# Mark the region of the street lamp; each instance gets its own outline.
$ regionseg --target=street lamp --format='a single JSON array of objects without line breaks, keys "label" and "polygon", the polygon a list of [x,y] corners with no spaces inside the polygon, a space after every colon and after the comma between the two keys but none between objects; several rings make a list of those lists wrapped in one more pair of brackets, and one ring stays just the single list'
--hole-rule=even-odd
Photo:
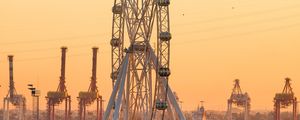
[{"label": "street lamp", "polygon": [[[32,102],[33,106],[33,119],[35,115],[35,109],[36,111],[36,120],[39,120],[39,102],[40,90],[38,90],[32,85],[34,84],[29,84],[26,86],[30,87],[28,88],[31,92],[31,96],[33,97],[33,104]],[[36,100],[36,109],[35,106],[35,98]]]}]

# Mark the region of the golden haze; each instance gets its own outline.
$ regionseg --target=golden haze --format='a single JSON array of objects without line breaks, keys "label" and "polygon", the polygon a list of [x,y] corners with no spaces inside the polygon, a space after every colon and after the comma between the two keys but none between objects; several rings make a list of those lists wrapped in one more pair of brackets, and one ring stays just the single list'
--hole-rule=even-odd
[{"label": "golden haze", "polygon": [[[300,77],[299,73],[300,67],[300,1],[294,0],[194,0],[172,0],[171,15],[172,32],[173,36],[171,49],[172,53],[172,73],[170,82],[172,89],[176,91],[182,100],[184,110],[195,109],[201,100],[206,101],[205,105],[207,109],[225,110],[227,101],[233,85],[233,79],[240,78],[243,91],[247,91],[252,96],[252,109],[266,109],[271,110],[273,106],[272,102],[275,92],[281,92],[285,77],[291,77],[293,89],[297,96],[300,97]],[[110,47],[109,43],[112,17],[111,8],[113,0],[91,0],[87,1],[77,0],[13,0],[0,0],[0,84],[2,85],[0,95],[1,99],[6,95],[8,88],[8,67],[7,54],[15,54],[14,72],[17,91],[27,96],[29,106],[31,106],[31,100],[29,92],[26,88],[26,83],[35,83],[41,89],[43,98],[47,91],[56,89],[59,80],[60,64],[60,46],[68,46],[67,69],[67,88],[72,97],[73,110],[77,104],[76,98],[79,91],[87,90],[91,74],[91,47],[100,46],[98,73],[98,85],[105,100],[108,100],[111,92],[110,67]],[[46,101],[42,99],[42,109],[45,109]]]}]

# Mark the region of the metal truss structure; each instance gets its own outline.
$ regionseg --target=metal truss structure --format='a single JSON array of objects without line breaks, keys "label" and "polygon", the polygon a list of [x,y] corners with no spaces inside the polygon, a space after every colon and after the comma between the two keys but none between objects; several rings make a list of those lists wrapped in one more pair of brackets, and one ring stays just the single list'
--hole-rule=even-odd
[{"label": "metal truss structure", "polygon": [[[3,106],[3,120],[9,120],[11,116],[15,120],[25,120],[26,108],[26,100],[24,96],[20,94],[17,94],[14,83],[13,72],[13,56],[11,55],[8,56],[9,64],[9,91],[7,95],[4,99]],[[9,109],[10,104],[11,104],[16,107],[17,112],[16,115],[10,116],[10,107]]]},{"label": "metal truss structure", "polygon": [[97,56],[98,48],[92,48],[93,50],[93,56],[92,63],[93,61],[92,68],[92,73],[91,82],[88,91],[83,91],[79,93],[78,102],[79,100],[79,120],[86,120],[87,118],[86,112],[87,106],[88,106],[92,105],[95,101],[97,102],[96,109],[96,120],[101,120],[103,116],[102,117],[103,112],[102,103],[102,96],[100,95],[96,84],[97,84],[96,76],[97,68]]},{"label": "metal truss structure", "polygon": [[65,107],[64,112],[65,110],[64,118],[62,119],[66,120],[70,120],[71,118],[71,97],[72,96],[68,95],[66,86],[65,85],[65,71],[66,55],[67,47],[62,47],[61,49],[62,53],[61,60],[61,73],[59,85],[57,89],[57,91],[50,91],[48,92],[46,97],[47,101],[47,119],[50,120],[55,120],[55,106],[57,106],[63,102],[64,100],[65,102]]},{"label": "metal truss structure", "polygon": [[[116,120],[120,119],[129,120],[139,120],[164,119],[177,120],[175,119],[186,120],[168,83],[170,72],[170,39],[171,41],[169,10],[170,0],[114,0],[114,5],[112,9],[113,14],[112,35],[111,43],[112,49],[112,71],[111,76],[112,80],[113,90],[104,115],[104,120],[111,119]],[[157,52],[155,52],[150,44],[151,37],[155,22],[156,22],[157,36]],[[128,36],[128,41],[125,37],[125,31]],[[123,47],[127,44],[129,44],[128,48]]]},{"label": "metal truss structure", "polygon": [[250,103],[251,100],[248,94],[247,93],[243,93],[241,89],[239,80],[237,79],[233,82],[235,82],[233,90],[229,99],[228,100],[228,106],[227,113],[226,117],[227,115],[227,120],[233,120],[232,113],[232,106],[235,105],[238,107],[240,107],[244,108],[244,120],[248,120],[250,109],[251,104]]},{"label": "metal truss structure", "polygon": [[297,98],[296,98],[292,89],[290,81],[292,81],[288,78],[286,78],[285,81],[285,85],[283,90],[282,93],[277,93],[274,98],[274,120],[281,120],[280,115],[280,109],[283,108],[287,108],[288,106],[292,106],[293,108],[292,116],[291,120],[296,120],[298,119],[297,114]]}]

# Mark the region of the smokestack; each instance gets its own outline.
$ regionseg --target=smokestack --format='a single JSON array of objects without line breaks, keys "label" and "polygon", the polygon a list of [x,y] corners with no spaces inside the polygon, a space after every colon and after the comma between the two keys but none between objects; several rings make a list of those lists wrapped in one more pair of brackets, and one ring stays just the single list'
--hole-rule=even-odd
[{"label": "smokestack", "polygon": [[62,54],[61,57],[61,71],[60,82],[59,86],[58,91],[62,92],[66,92],[65,81],[65,70],[66,56],[67,47],[61,47]]},{"label": "smokestack", "polygon": [[96,83],[96,79],[97,65],[97,56],[98,48],[96,47],[94,47],[92,48],[93,52],[93,58],[92,62],[93,62],[92,66],[92,70],[91,85],[91,91],[96,92],[97,90]]},{"label": "smokestack", "polygon": [[14,94],[14,89],[15,89],[13,77],[13,55],[9,55],[8,57],[9,63],[9,86],[10,98],[13,98]]}]

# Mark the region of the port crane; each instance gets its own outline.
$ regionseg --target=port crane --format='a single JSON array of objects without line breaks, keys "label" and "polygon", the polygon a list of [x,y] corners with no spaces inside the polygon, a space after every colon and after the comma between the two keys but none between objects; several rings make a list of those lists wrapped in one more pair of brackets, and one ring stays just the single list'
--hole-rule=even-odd
[{"label": "port crane", "polygon": [[92,66],[92,75],[90,85],[88,91],[83,91],[79,92],[79,98],[78,96],[79,106],[79,112],[78,110],[79,116],[79,120],[86,120],[87,118],[86,111],[88,106],[92,105],[96,100],[96,120],[101,120],[102,118],[103,111],[102,107],[103,107],[102,101],[103,103],[102,97],[99,93],[99,92],[98,88],[96,84],[97,84],[97,80],[96,76],[97,70],[97,55],[98,49],[99,48],[95,47],[91,49],[93,50]]},{"label": "port crane", "polygon": [[[15,86],[13,71],[13,60],[14,56],[13,55],[9,55],[8,57],[9,63],[9,91],[5,98],[4,97],[3,110],[3,120],[10,120],[10,119],[12,116],[14,120],[26,120],[25,116],[26,114],[26,99],[24,95],[20,94],[17,93]],[[16,115],[10,115],[10,104],[11,104],[16,107],[17,112]]]},{"label": "port crane", "polygon": [[230,96],[230,97],[227,102],[228,108],[227,107],[227,112],[226,117],[227,115],[227,120],[233,120],[232,111],[233,104],[234,105],[238,107],[240,107],[244,109],[243,113],[244,117],[244,120],[249,120],[249,115],[251,104],[250,105],[251,100],[247,92],[243,93],[241,88],[240,85],[240,80],[236,79],[234,82],[234,87]]},{"label": "port crane", "polygon": [[280,93],[276,93],[274,99],[274,120],[281,120],[280,115],[280,109],[289,107],[290,106],[294,107],[293,108],[292,115],[292,119],[290,120],[297,120],[297,98],[296,98],[291,86],[291,80],[290,78],[286,78],[285,81],[285,85],[283,91]]},{"label": "port crane", "polygon": [[71,120],[71,96],[67,93],[67,89],[65,84],[66,83],[65,78],[66,56],[67,48],[67,47],[61,47],[61,54],[62,52],[61,59],[61,74],[59,83],[58,87],[56,91],[50,91],[48,92],[46,97],[47,101],[47,119],[50,120],[55,120],[55,106],[57,106],[63,102],[64,101],[65,101],[64,116],[63,120]]}]

